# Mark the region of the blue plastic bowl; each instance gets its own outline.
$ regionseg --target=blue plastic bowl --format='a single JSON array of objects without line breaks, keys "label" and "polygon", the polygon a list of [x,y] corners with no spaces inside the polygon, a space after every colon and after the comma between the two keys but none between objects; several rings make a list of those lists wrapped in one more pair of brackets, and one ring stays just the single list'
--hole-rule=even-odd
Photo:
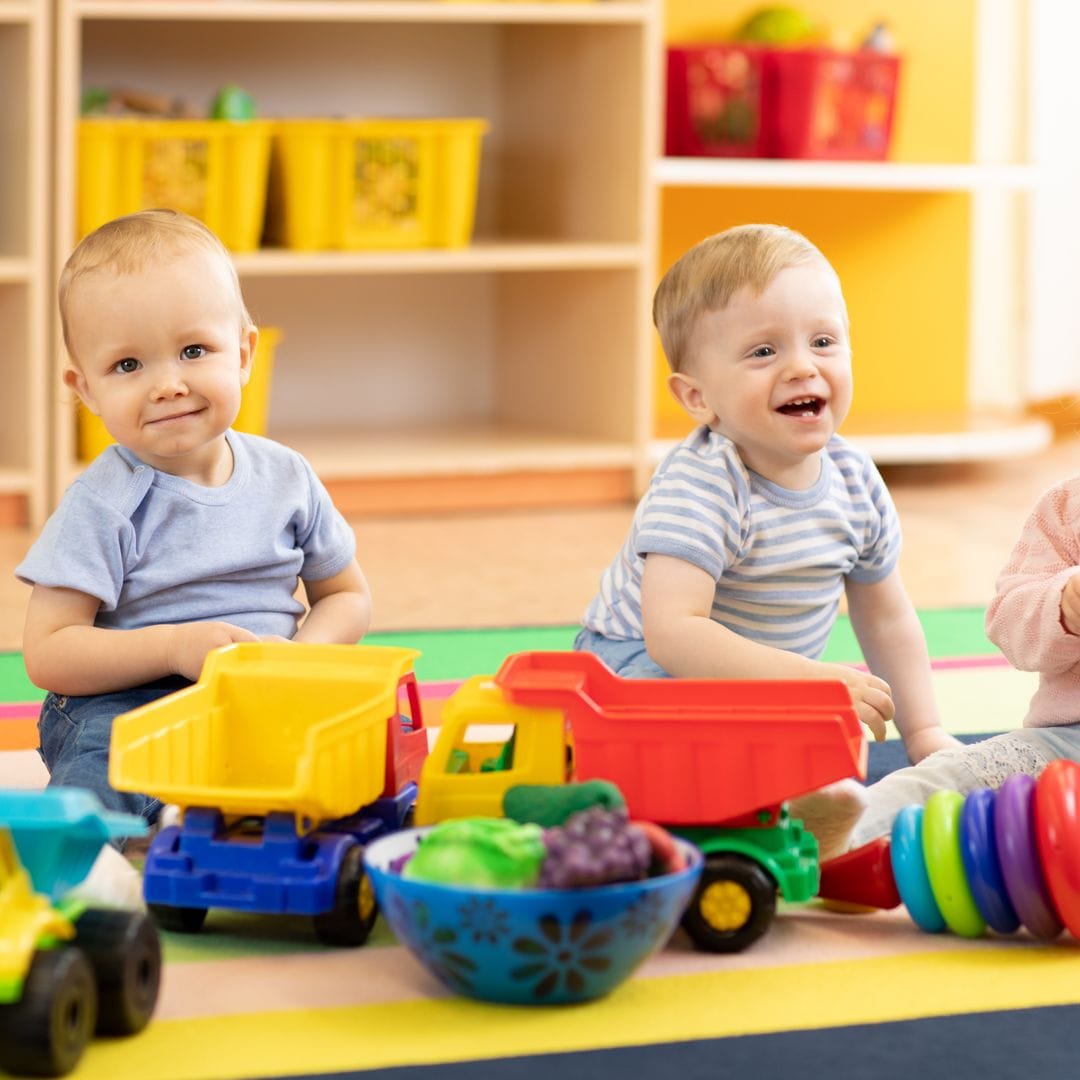
[{"label": "blue plastic bowl", "polygon": [[364,861],[382,914],[398,937],[430,972],[456,993],[489,1001],[520,1004],[555,1004],[587,1001],[610,993],[667,941],[692,898],[704,862],[698,849],[679,841],[689,865],[679,872],[635,882],[568,890],[534,889],[475,889],[405,879],[390,869],[391,862],[415,850],[419,839],[429,828],[403,830],[379,839],[367,848]]}]

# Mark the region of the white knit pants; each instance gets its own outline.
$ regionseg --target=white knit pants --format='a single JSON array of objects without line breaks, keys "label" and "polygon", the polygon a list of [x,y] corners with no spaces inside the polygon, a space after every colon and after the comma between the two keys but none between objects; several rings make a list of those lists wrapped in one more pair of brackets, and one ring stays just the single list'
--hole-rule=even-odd
[{"label": "white knit pants", "polygon": [[939,750],[916,765],[892,772],[867,788],[868,805],[852,834],[850,847],[858,847],[891,831],[894,818],[903,807],[914,804],[923,805],[936,790],[953,790],[965,795],[978,787],[997,789],[1010,776],[1023,773],[1037,778],[1049,762],[1060,757],[1080,763],[1080,727],[1079,723],[1071,726],[1020,729],[961,747]]}]

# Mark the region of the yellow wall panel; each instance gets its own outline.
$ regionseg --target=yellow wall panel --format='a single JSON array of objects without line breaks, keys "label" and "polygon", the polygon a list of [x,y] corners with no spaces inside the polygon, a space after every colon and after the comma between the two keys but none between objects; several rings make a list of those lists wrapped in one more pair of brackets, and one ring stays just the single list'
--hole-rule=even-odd
[{"label": "yellow wall panel", "polygon": [[[800,230],[820,247],[840,274],[851,317],[855,392],[852,421],[877,415],[962,411],[967,405],[967,376],[969,293],[968,239],[970,206],[965,194],[673,189],[663,193],[661,272],[691,245],[706,236],[736,224],[758,221],[778,222]],[[657,346],[656,367],[656,432],[659,437],[677,437],[689,430],[689,422],[666,389],[667,366]]]}]

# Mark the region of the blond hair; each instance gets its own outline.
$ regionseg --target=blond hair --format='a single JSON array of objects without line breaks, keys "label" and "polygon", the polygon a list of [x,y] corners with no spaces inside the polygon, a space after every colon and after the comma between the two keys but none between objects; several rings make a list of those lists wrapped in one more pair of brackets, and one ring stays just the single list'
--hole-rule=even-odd
[{"label": "blond hair", "polygon": [[104,271],[120,275],[135,274],[154,262],[189,254],[205,253],[220,258],[235,289],[242,329],[255,325],[244,303],[237,273],[227,250],[213,231],[190,215],[167,209],[151,209],[113,219],[87,235],[76,247],[68,259],[59,277],[58,300],[64,343],[72,359],[68,320],[71,289],[82,277]]},{"label": "blond hair", "polygon": [[697,321],[705,314],[725,308],[737,291],[747,287],[758,295],[766,289],[781,270],[816,260],[829,264],[819,249],[801,234],[784,226],[765,224],[749,224],[732,228],[706,238],[684,253],[665,273],[654,295],[653,316],[669,366],[673,372],[684,371],[689,341]]}]

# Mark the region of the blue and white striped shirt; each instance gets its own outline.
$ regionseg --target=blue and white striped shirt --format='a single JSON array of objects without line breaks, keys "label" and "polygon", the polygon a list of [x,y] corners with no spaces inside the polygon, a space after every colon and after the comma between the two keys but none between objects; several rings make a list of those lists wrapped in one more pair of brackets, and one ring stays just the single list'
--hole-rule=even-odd
[{"label": "blue and white striped shirt", "polygon": [[821,476],[811,489],[788,491],[746,468],[731,440],[702,426],[663,459],[637,509],[626,543],[602,577],[599,592],[586,610],[583,626],[615,640],[642,640],[641,585],[646,554],[656,553],[676,557],[703,569],[717,581],[711,617],[734,632],[764,644],[815,658],[821,656],[835,620],[845,579],[870,584],[884,579],[897,565],[900,547],[900,526],[890,495],[870,457],[835,435],[823,451]]}]

